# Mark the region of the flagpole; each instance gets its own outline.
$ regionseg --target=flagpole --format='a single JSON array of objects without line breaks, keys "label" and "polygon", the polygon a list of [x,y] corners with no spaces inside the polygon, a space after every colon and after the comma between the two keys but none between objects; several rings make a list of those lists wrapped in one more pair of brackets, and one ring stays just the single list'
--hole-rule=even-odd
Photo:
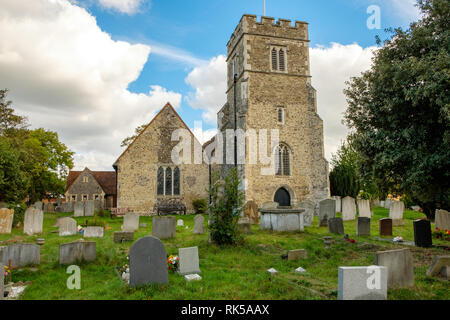
[{"label": "flagpole", "polygon": [[266,16],[266,1],[265,0],[263,1],[264,3],[264,16]]}]

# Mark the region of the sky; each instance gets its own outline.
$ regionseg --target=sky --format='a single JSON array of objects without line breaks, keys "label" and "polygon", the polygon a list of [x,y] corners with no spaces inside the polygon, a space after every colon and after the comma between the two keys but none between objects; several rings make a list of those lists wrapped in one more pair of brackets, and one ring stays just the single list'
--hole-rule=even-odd
[{"label": "sky", "polygon": [[[205,142],[215,134],[217,127],[216,112],[226,103],[226,44],[243,14],[263,15],[263,0],[170,0],[0,0],[0,87],[9,89],[8,98],[18,114],[27,116],[32,128],[43,128],[57,132],[61,141],[75,153],[75,171],[88,167],[92,170],[112,170],[112,165],[124,150],[120,146],[122,139],[132,135],[135,127],[149,122],[166,103],[170,102],[201,142]],[[329,161],[349,132],[341,121],[347,106],[344,94],[345,82],[370,68],[372,55],[376,49],[375,35],[386,40],[390,35],[383,30],[390,27],[407,27],[410,23],[419,19],[420,14],[413,0],[266,0],[266,16],[309,22],[310,52],[312,83],[317,91],[318,113],[324,122],[325,156]],[[380,24],[372,26],[374,7],[379,9]],[[195,121],[202,121],[202,127],[194,128]]]}]

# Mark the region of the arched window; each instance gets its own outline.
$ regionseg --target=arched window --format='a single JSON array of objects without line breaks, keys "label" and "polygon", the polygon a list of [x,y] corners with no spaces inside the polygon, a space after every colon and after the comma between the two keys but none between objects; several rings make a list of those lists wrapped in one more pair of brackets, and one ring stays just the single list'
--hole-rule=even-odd
[{"label": "arched window", "polygon": [[165,195],[172,195],[172,169],[170,168],[166,168],[165,185]]},{"label": "arched window", "polygon": [[164,195],[164,170],[161,166],[158,170],[157,175],[157,195]]},{"label": "arched window", "polygon": [[289,149],[286,145],[281,145],[276,148],[275,153],[275,155],[276,175],[281,176],[288,176],[291,174],[290,165],[290,157],[291,153]]},{"label": "arched window", "polygon": [[173,190],[173,194],[176,195],[180,195],[180,171],[178,167],[177,166],[174,170],[174,175]]},{"label": "arched window", "polygon": [[278,61],[277,55],[277,51],[274,47],[272,51],[272,69],[274,70],[278,70],[278,66],[277,59]]},{"label": "arched window", "polygon": [[281,71],[285,71],[286,67],[285,69],[285,53],[284,49],[280,49],[279,54],[279,70]]}]

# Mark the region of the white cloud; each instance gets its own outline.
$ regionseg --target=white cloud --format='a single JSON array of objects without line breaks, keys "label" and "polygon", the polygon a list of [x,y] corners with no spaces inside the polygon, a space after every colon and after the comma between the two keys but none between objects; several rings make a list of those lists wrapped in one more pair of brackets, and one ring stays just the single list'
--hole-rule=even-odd
[{"label": "white cloud", "polygon": [[10,88],[8,97],[12,102],[19,113],[27,115],[33,127],[42,127],[58,132],[61,140],[71,149],[77,152],[75,167],[79,169],[88,164],[92,170],[105,169],[111,170],[112,162],[121,154],[120,141],[133,133],[135,127],[151,120],[157,111],[169,101],[175,108],[181,105],[181,95],[156,85],[150,86],[148,94],[136,94],[127,90],[129,84],[137,79],[147,61],[150,51],[150,46],[119,41],[113,41],[110,36],[99,28],[94,17],[85,10],[66,0],[3,0],[0,15],[0,28],[2,36],[0,43],[0,88]]},{"label": "white cloud", "polygon": [[123,13],[129,14],[133,14],[139,11],[140,6],[147,0],[99,0],[99,4],[104,7],[108,9],[112,9]]}]

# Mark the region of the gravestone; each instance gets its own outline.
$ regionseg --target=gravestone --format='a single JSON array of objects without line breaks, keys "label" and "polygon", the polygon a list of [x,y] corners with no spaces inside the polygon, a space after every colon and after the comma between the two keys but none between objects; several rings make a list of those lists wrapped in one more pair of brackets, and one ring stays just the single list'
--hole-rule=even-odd
[{"label": "gravestone", "polygon": [[194,217],[194,234],[203,234],[205,233],[204,222],[205,218],[200,214],[199,214]]},{"label": "gravestone", "polygon": [[0,272],[1,270],[0,279],[0,301],[3,300],[4,300],[4,277],[5,279],[3,272],[4,272],[4,268],[3,264],[0,263]]},{"label": "gravestone", "polygon": [[342,200],[340,196],[334,196],[333,198],[335,199],[336,203],[336,213],[338,212],[342,212]]},{"label": "gravestone", "polygon": [[134,232],[114,232],[113,239],[114,242],[119,243],[130,241],[134,241]]},{"label": "gravestone", "polygon": [[385,201],[380,201],[380,207],[383,207],[384,209],[385,205]]},{"label": "gravestone", "polygon": [[7,265],[9,264],[9,260],[11,260],[12,267],[23,267],[33,265],[40,265],[40,247],[35,244],[28,244],[18,243],[8,246],[0,247],[0,263]]},{"label": "gravestone", "polygon": [[438,228],[443,231],[448,230],[450,230],[450,214],[448,211],[444,210],[436,210],[436,216],[435,223],[435,227]]},{"label": "gravestone", "polygon": [[291,260],[303,259],[307,259],[307,251],[304,249],[298,249],[296,250],[292,250],[288,251],[288,260],[293,261]]},{"label": "gravestone", "polygon": [[74,217],[80,217],[84,216],[84,203],[80,201],[76,201],[78,202],[74,202],[73,206],[74,212]]},{"label": "gravestone", "polygon": [[319,225],[320,227],[329,225],[328,224],[328,219],[333,218],[335,217],[336,209],[336,201],[333,199],[326,199],[319,202]]},{"label": "gravestone", "polygon": [[311,227],[313,222],[314,216],[315,207],[315,203],[313,201],[309,200],[305,200],[297,204],[296,207],[299,208],[304,209],[303,220],[304,226],[306,226]]},{"label": "gravestone", "polygon": [[419,219],[420,220],[416,220],[413,222],[414,230],[414,237],[415,245],[418,247],[422,247],[426,248],[432,246],[432,241],[431,224],[429,220],[425,220]]},{"label": "gravestone", "polygon": [[375,253],[375,265],[383,266],[387,267],[388,271],[388,288],[392,288],[394,287],[401,288],[405,288],[414,286],[414,271],[413,258],[412,253],[410,249],[397,249],[399,250],[380,251]]},{"label": "gravestone", "polygon": [[58,219],[57,223],[59,227],[59,236],[72,236],[77,234],[77,224],[76,220],[73,219],[68,217],[64,217],[66,218]]},{"label": "gravestone", "polygon": [[392,236],[392,219],[388,218],[384,218],[379,220],[379,228],[380,236]]},{"label": "gravestone", "polygon": [[34,207],[31,207],[26,210],[24,218],[24,233],[30,236],[34,234],[38,234],[42,233],[43,221],[43,211]]},{"label": "gravestone", "polygon": [[139,214],[135,213],[129,213],[125,214],[122,227],[122,231],[125,232],[133,232],[138,231],[139,227],[139,218],[140,218]]},{"label": "gravestone", "polygon": [[370,225],[371,219],[367,217],[358,217],[357,220],[357,236],[370,236]]},{"label": "gravestone", "polygon": [[400,201],[392,201],[390,205],[389,218],[393,219],[393,226],[404,226],[403,215],[405,208],[404,203]]},{"label": "gravestone", "polygon": [[346,221],[355,220],[356,216],[356,208],[355,199],[354,199],[351,197],[345,197],[342,201],[342,217],[343,221]]},{"label": "gravestone", "polygon": [[343,233],[344,235],[344,229],[343,220],[340,218],[331,218],[333,219],[329,219],[328,222],[329,233],[342,235]]},{"label": "gravestone", "polygon": [[86,227],[84,230],[84,235],[82,235],[86,238],[102,238],[104,234],[104,228],[102,227]]},{"label": "gravestone", "polygon": [[189,248],[181,248],[180,247],[178,257],[179,255],[179,268],[178,272],[180,275],[195,274],[201,273],[199,266],[199,262],[198,247],[191,247]]},{"label": "gravestone", "polygon": [[[450,256],[436,256],[434,259],[432,264],[428,270],[427,269],[426,275],[431,277],[436,275],[441,274],[444,268],[447,269],[450,265]],[[445,270],[445,276],[447,276],[447,270]]]},{"label": "gravestone", "polygon": [[387,295],[388,271],[386,267],[380,266],[370,266],[368,267],[339,267],[338,272],[338,300],[387,300]]},{"label": "gravestone", "polygon": [[184,221],[182,219],[178,219],[177,222],[177,226],[184,226]]},{"label": "gravestone", "polygon": [[0,210],[0,234],[10,234],[11,232],[13,222],[14,214],[14,210],[12,209],[3,208],[1,209]]},{"label": "gravestone", "polygon": [[95,212],[95,204],[94,200],[89,200],[84,202],[84,216],[89,217],[93,217]]},{"label": "gravestone", "polygon": [[390,209],[390,208],[392,201],[391,199],[386,199],[384,203],[384,208],[386,209]]},{"label": "gravestone", "polygon": [[362,217],[371,218],[372,214],[371,215],[370,202],[369,200],[363,200],[359,199],[358,201],[357,199],[359,213],[359,217]]},{"label": "gravestone", "polygon": [[[141,285],[154,283],[159,284],[168,284],[168,278],[167,255],[166,250],[161,240],[153,236],[149,236],[137,240],[131,247],[129,252],[130,268],[130,286],[135,287]],[[173,219],[174,225],[175,227],[175,219]]]},{"label": "gravestone", "polygon": [[160,239],[166,239],[175,237],[176,231],[176,218],[174,217],[153,217],[152,222],[152,235]]},{"label": "gravestone", "polygon": [[36,201],[33,206],[34,207],[37,209],[42,210],[44,210],[44,207],[42,202],[40,201]]},{"label": "gravestone", "polygon": [[96,242],[91,242],[81,240],[71,243],[61,244],[59,248],[59,263],[62,265],[70,265],[84,261],[87,262],[91,262],[96,260]]},{"label": "gravestone", "polygon": [[246,217],[245,217],[238,219],[238,223],[237,225],[239,230],[244,234],[251,234],[251,228],[250,219]]},{"label": "gravestone", "polygon": [[249,218],[251,224],[258,224],[259,222],[259,218],[258,207],[255,201],[251,200],[245,204],[244,211],[244,216],[248,218]]},{"label": "gravestone", "polygon": [[48,213],[53,213],[55,212],[55,208],[53,204],[54,203],[48,202],[49,203],[45,204],[45,209],[44,211]]}]

